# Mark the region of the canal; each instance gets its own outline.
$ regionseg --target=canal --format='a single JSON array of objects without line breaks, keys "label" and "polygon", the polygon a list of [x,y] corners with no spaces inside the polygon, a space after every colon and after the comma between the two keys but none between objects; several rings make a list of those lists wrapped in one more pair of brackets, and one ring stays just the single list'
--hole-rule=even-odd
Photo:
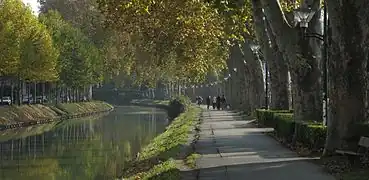
[{"label": "canal", "polygon": [[4,131],[0,132],[0,180],[96,180],[113,179],[120,174],[125,162],[136,155],[138,151],[157,135],[164,131],[168,123],[165,111],[153,108],[149,108],[130,106],[118,107],[111,113],[103,117],[89,118],[77,120],[70,120],[57,123],[36,126],[14,130]]}]

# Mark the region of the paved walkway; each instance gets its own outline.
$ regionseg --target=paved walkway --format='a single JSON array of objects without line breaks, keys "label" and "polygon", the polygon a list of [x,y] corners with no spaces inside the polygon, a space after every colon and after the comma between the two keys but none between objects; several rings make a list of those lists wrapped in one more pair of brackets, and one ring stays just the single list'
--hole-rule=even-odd
[{"label": "paved walkway", "polygon": [[242,118],[235,113],[224,111],[204,110],[203,116],[204,120],[201,126],[201,131],[200,138],[196,146],[196,151],[203,156],[197,160],[197,165],[199,172],[198,179],[203,180],[296,180],[334,180],[333,177],[323,172],[319,166],[309,162],[307,158],[300,157],[295,153],[284,147],[272,138],[262,133],[274,130],[269,128],[257,128],[248,121],[242,120]]}]

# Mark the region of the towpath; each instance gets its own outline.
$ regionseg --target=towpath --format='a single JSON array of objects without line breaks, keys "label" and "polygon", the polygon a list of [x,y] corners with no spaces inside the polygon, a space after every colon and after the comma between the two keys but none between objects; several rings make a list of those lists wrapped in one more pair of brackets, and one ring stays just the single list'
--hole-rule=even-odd
[{"label": "towpath", "polygon": [[269,128],[258,128],[253,125],[251,120],[244,120],[236,113],[228,111],[204,110],[203,115],[203,122],[201,126],[200,138],[196,145],[196,152],[202,155],[197,160],[196,179],[203,180],[334,180],[334,177],[324,172],[320,166],[309,162],[309,158],[300,157],[294,152],[286,148],[269,136],[265,134],[265,132],[274,130]]}]

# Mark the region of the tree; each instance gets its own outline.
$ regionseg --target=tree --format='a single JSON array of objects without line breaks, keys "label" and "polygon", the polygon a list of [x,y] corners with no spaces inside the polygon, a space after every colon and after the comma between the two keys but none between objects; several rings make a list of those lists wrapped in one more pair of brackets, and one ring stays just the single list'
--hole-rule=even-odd
[{"label": "tree", "polygon": [[25,37],[24,41],[21,47],[21,56],[20,63],[18,71],[22,79],[29,81],[37,82],[56,81],[58,77],[58,73],[56,67],[57,59],[59,55],[53,44],[52,39],[47,30],[45,26],[39,23],[37,18],[35,16],[28,25],[29,31],[28,37]]},{"label": "tree", "polygon": [[255,33],[258,41],[261,47],[265,60],[268,64],[268,69],[270,73],[271,95],[271,109],[289,109],[289,102],[288,79],[288,70],[287,63],[284,59],[282,54],[277,45],[275,37],[270,27],[269,23],[264,20],[265,18],[262,8],[263,8],[261,2],[257,0],[252,0],[253,12],[253,18],[255,25]]},{"label": "tree", "polygon": [[367,3],[358,1],[345,1],[341,2],[336,0],[327,0],[330,23],[331,35],[328,71],[329,73],[329,90],[328,131],[325,150],[325,155],[329,155],[333,153],[335,149],[343,148],[347,148],[355,134],[354,124],[365,121],[365,92],[367,85],[367,74],[368,51],[367,46],[369,42],[367,25],[369,21],[368,16],[369,5]]},{"label": "tree", "polygon": [[38,22],[36,17],[32,14],[31,10],[27,7],[19,0],[5,0],[0,8],[0,17],[2,20],[0,23],[0,46],[2,46],[0,56],[0,75],[9,75],[13,76],[17,75],[23,79],[54,80],[57,78],[57,73],[55,67],[55,61],[58,55],[57,51],[53,46],[51,38],[45,28]]},{"label": "tree", "polygon": [[[58,52],[53,45],[52,40],[45,27],[37,21],[37,17],[34,16],[29,8],[24,5],[21,0],[4,0],[0,9],[0,17],[2,20],[0,23],[0,62],[0,76],[17,77],[18,81],[18,102],[20,105],[21,97],[21,81],[55,81],[58,77],[58,73],[56,69],[56,60],[58,56]],[[12,86],[11,95],[13,101],[13,84]]]},{"label": "tree", "polygon": [[134,55],[134,50],[132,45],[130,44],[131,38],[127,33],[121,32],[118,33],[113,29],[105,27],[104,22],[105,18],[98,8],[97,2],[94,0],[77,1],[67,0],[39,0],[41,5],[40,9],[41,13],[46,13],[51,10],[55,10],[58,11],[63,19],[74,27],[80,29],[93,43],[99,51],[101,60],[99,58],[100,68],[94,70],[94,74],[102,73],[105,82],[111,81],[115,76],[124,75],[130,75],[133,67],[132,59]]},{"label": "tree", "polygon": [[[126,32],[131,34],[132,42],[136,56],[133,60],[133,66],[131,72],[135,73],[137,79],[141,81],[151,81],[159,79],[165,74],[169,73],[184,79],[189,79],[193,81],[198,81],[203,79],[209,71],[216,70],[224,68],[227,51],[227,46],[224,41],[223,24],[223,19],[207,4],[201,1],[164,1],[150,1],[146,3],[141,1],[134,2],[130,1],[98,1],[108,24],[120,32]],[[170,70],[175,69],[175,74]],[[115,7],[121,7],[117,11]],[[141,66],[145,63],[145,67]]]},{"label": "tree", "polygon": [[[298,121],[302,121],[314,119],[321,119],[322,115],[322,106],[320,84],[320,73],[318,57],[317,52],[313,49],[316,49],[316,44],[311,45],[310,41],[317,41],[315,40],[310,40],[302,34],[299,27],[291,27],[289,21],[287,21],[286,16],[282,10],[278,0],[271,1],[261,0],[263,6],[267,21],[270,25],[272,31],[276,38],[276,41],[280,50],[283,54],[283,57],[288,60],[288,64],[291,75],[292,82],[294,118]],[[321,4],[319,0],[315,0],[310,4],[313,10],[318,10]],[[309,30],[314,32],[319,20],[313,20],[309,26]],[[303,1],[301,7],[308,7],[307,1]]]},{"label": "tree", "polygon": [[82,88],[90,84],[100,81],[101,74],[94,74],[101,66],[99,52],[89,39],[78,29],[73,27],[62,19],[58,12],[54,11],[51,11],[47,13],[40,16],[40,21],[45,24],[48,28],[53,37],[54,42],[60,51],[60,55],[58,61],[58,66],[60,69],[60,77],[61,83],[69,87],[74,88]]}]

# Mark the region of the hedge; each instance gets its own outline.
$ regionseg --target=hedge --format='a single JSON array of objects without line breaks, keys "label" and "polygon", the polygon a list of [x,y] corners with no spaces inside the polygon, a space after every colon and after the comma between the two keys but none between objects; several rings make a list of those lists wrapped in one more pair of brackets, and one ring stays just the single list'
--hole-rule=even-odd
[{"label": "hedge", "polygon": [[[275,132],[278,137],[283,139],[288,142],[291,142],[295,132],[295,127],[296,123],[298,123],[297,126],[298,133],[296,138],[297,142],[310,149],[314,151],[319,151],[323,149],[325,144],[327,128],[320,123],[302,122],[296,122],[293,119],[293,110],[271,110],[259,109],[255,111],[257,122],[267,127],[275,128]],[[352,147],[355,147],[361,136],[369,137],[369,124],[354,124],[352,128],[349,128],[354,132],[350,132],[350,137],[348,140],[352,143]]]},{"label": "hedge", "polygon": [[312,150],[320,150],[324,147],[326,136],[326,127],[321,124],[313,123],[302,122],[297,122],[293,121],[293,114],[291,110],[273,110],[258,109],[256,112],[256,117],[259,123],[267,127],[274,128],[277,136],[287,141],[287,142],[291,142],[295,131],[295,127],[296,123],[298,123],[298,132],[296,141],[302,144]]},{"label": "hedge", "polygon": [[189,98],[185,96],[177,96],[170,100],[169,104],[168,105],[168,117],[172,120],[178,116],[182,113],[185,112],[186,108],[190,106],[191,102]]}]

